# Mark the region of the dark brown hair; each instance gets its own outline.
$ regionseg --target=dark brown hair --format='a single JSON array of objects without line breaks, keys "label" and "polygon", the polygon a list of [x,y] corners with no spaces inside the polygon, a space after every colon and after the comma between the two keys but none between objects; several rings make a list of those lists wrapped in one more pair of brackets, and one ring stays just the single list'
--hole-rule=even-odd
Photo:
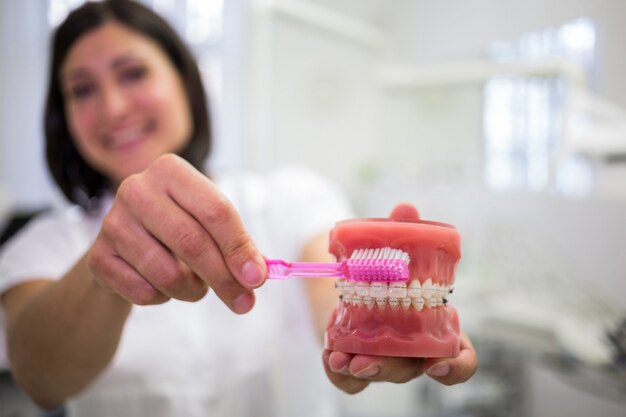
[{"label": "dark brown hair", "polygon": [[209,153],[211,142],[209,117],[204,88],[196,61],[187,47],[168,23],[153,11],[132,0],[106,0],[99,2],[88,2],[71,12],[61,25],[57,28],[52,41],[52,53],[49,84],[44,119],[46,142],[46,157],[48,166],[57,184],[68,199],[88,210],[97,205],[98,199],[110,186],[109,180],[85,161],[76,148],[68,128],[60,79],[60,69],[68,52],[76,41],[84,34],[110,21],[118,22],[154,40],[164,51],[173,64],[181,77],[192,115],[193,125],[190,141],[178,154],[200,169]]}]

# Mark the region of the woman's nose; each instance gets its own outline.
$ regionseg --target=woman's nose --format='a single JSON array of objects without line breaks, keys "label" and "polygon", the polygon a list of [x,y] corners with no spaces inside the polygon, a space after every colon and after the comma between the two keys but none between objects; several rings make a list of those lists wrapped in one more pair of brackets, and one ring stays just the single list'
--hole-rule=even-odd
[{"label": "woman's nose", "polygon": [[103,88],[100,99],[100,105],[103,116],[108,120],[114,120],[125,115],[128,109],[129,100],[123,89],[113,86],[108,86],[107,88]]}]

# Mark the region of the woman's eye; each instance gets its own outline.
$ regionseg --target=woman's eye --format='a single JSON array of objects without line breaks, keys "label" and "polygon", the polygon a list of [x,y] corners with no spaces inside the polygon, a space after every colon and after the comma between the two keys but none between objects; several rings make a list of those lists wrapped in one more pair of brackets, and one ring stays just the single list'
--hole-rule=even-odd
[{"label": "woman's eye", "polygon": [[138,81],[144,78],[148,70],[144,67],[132,67],[126,69],[122,71],[121,76],[122,80],[130,82]]},{"label": "woman's eye", "polygon": [[70,97],[76,99],[82,99],[87,97],[92,94],[95,89],[93,85],[89,84],[77,84],[70,87],[69,90]]}]

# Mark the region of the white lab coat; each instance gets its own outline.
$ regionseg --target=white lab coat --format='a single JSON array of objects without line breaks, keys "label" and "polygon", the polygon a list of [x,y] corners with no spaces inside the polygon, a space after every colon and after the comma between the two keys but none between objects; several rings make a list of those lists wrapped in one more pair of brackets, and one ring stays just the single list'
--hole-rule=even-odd
[{"label": "white lab coat", "polygon": [[[270,281],[256,292],[257,303],[250,313],[242,316],[234,315],[212,292],[196,304],[173,300],[158,306],[134,307],[128,320],[117,352],[110,366],[82,393],[68,402],[70,416],[182,417],[207,416],[331,416],[337,413],[333,397],[335,391],[324,375],[321,360],[321,345],[313,331],[305,293],[301,280]],[[265,176],[245,175],[215,179],[217,185],[238,209],[247,230],[265,256],[295,261],[304,242],[315,234],[331,227],[337,221],[352,215],[346,199],[332,183],[304,169],[291,167],[277,170]],[[104,214],[96,216],[68,216],[67,211],[51,213],[36,219],[5,247],[0,256],[0,294],[29,277],[59,277],[81,256],[95,237]]]}]

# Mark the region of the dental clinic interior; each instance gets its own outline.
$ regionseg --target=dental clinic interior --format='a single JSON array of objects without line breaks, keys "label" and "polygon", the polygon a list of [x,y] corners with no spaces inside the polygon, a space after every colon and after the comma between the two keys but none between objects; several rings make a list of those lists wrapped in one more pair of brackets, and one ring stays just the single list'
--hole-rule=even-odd
[{"label": "dental clinic interior", "polygon": [[[626,1],[610,0],[144,0],[177,28],[198,59],[212,112],[214,147],[207,166],[222,172],[267,171],[279,165],[303,165],[331,179],[344,190],[358,218],[386,217],[397,202],[410,202],[418,208],[421,218],[453,224],[461,236],[462,254],[448,301],[458,312],[461,326],[473,340],[479,359],[478,371],[468,382],[448,387],[423,376],[405,384],[375,383],[357,395],[334,393],[343,417],[461,417],[626,417],[626,132],[626,56],[624,52]],[[63,202],[62,196],[52,183],[44,162],[42,118],[50,31],[82,0],[0,1],[0,230]],[[7,358],[0,358],[0,369],[9,370]]]}]

